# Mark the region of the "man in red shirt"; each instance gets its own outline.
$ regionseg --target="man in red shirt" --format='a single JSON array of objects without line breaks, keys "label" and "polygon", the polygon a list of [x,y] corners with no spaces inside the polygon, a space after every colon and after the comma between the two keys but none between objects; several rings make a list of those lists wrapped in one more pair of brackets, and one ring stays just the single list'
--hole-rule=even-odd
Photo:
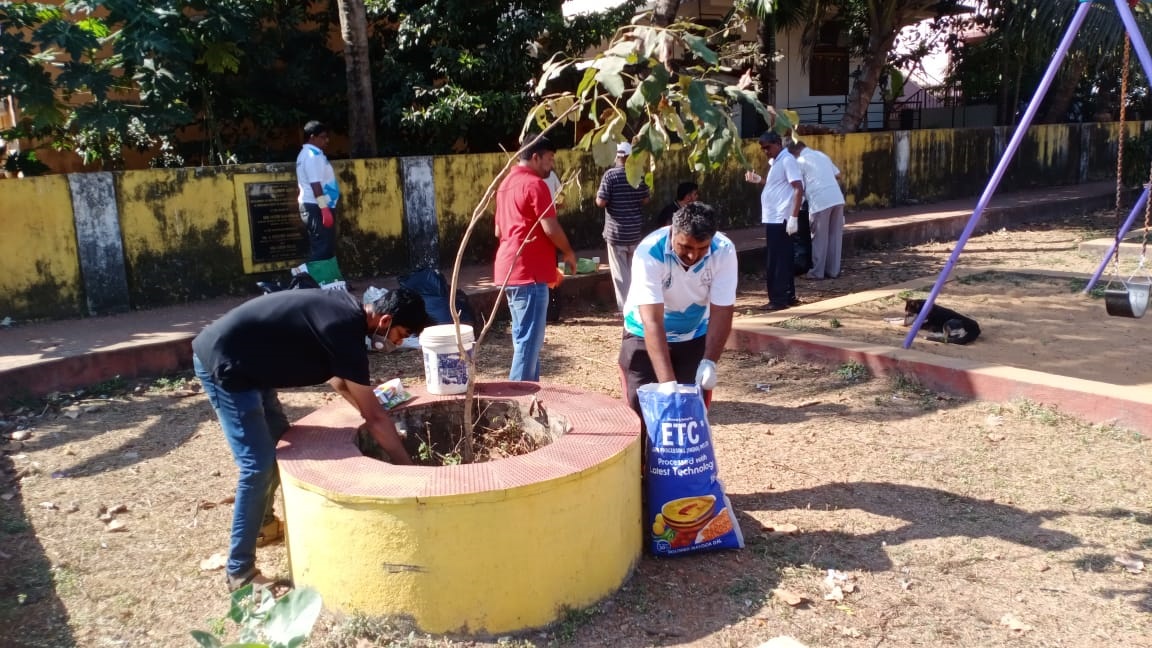
[{"label": "man in red shirt", "polygon": [[542,135],[527,142],[519,156],[519,163],[500,184],[496,194],[495,234],[499,241],[495,262],[494,279],[498,284],[508,280],[505,289],[512,318],[513,356],[509,380],[520,381],[540,381],[540,352],[543,346],[549,299],[549,285],[556,277],[556,249],[560,250],[564,261],[575,270],[576,257],[557,219],[555,205],[545,180],[553,168],[556,147]]}]

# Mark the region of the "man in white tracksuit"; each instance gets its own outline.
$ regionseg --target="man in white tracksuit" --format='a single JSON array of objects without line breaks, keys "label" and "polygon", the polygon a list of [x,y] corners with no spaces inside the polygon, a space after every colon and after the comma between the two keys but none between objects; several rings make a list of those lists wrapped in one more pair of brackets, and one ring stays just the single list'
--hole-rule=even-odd
[{"label": "man in white tracksuit", "polygon": [[838,182],[840,171],[826,154],[806,146],[803,142],[793,141],[788,148],[797,161],[802,173],[805,194],[809,208],[809,218],[812,237],[812,269],[807,273],[806,278],[816,280],[839,277],[841,269],[842,238],[845,220],[844,213],[845,199]]}]

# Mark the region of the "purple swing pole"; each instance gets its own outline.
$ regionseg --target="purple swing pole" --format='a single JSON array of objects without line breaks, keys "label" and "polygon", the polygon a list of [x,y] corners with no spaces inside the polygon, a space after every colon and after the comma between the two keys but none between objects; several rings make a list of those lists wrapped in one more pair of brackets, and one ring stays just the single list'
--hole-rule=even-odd
[{"label": "purple swing pole", "polygon": [[[1130,38],[1133,47],[1144,71],[1148,78],[1152,78],[1152,57],[1139,29],[1127,0],[1115,0],[1117,11]],[[1125,235],[1129,232],[1137,214],[1149,197],[1149,187],[1145,186],[1144,190],[1132,211],[1118,232],[1114,241],[1085,288],[1083,292],[1087,294],[1097,282],[1121,243]],[[1120,132],[1118,137],[1126,137],[1126,133]]]},{"label": "purple swing pole", "polygon": [[943,285],[949,276],[966,243],[973,233],[983,213],[1000,182],[1033,120],[1041,102],[1051,85],[1059,68],[1084,22],[1092,2],[1081,0],[1065,34],[1010,141],[966,226],[919,313],[905,339],[902,346],[905,350],[910,347],[932,307]]},{"label": "purple swing pole", "polygon": [[1138,213],[1143,209],[1149,197],[1149,188],[1146,186],[1127,218],[1118,232],[1115,239],[1083,291],[1083,295],[1089,293],[1095,285],[1111,260],[1116,250],[1131,227]]}]

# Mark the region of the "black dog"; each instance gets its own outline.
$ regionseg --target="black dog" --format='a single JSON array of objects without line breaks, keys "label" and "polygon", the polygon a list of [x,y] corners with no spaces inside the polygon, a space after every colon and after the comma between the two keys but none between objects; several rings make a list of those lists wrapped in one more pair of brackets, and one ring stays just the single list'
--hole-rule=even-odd
[{"label": "black dog", "polygon": [[[922,328],[933,333],[926,336],[927,340],[939,342],[964,345],[972,342],[980,335],[981,329],[976,321],[947,308],[934,304],[924,321]],[[920,299],[906,299],[904,324],[909,327],[914,321],[923,307],[926,300]]]}]

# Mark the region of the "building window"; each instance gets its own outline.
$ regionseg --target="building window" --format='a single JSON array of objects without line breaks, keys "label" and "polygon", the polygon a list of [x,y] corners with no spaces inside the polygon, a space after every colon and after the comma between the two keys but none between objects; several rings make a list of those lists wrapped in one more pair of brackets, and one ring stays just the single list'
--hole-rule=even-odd
[{"label": "building window", "polygon": [[812,59],[809,66],[810,96],[823,96],[846,95],[849,91],[849,52],[842,22],[830,22],[821,27],[817,42],[813,49]]}]

